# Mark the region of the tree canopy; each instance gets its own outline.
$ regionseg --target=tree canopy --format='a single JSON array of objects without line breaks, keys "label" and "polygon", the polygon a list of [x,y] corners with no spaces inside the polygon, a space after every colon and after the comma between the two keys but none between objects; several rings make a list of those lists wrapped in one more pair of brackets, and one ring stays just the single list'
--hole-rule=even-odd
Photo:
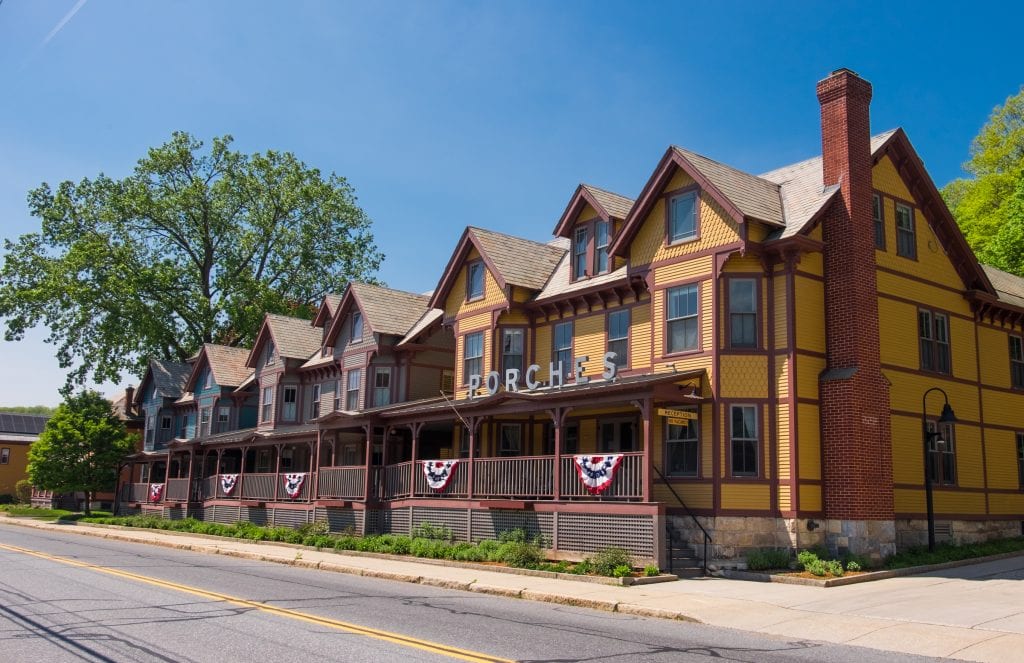
[{"label": "tree canopy", "polygon": [[61,366],[69,370],[65,393],[85,380],[116,381],[125,369],[141,374],[147,356],[183,361],[207,341],[243,346],[253,340],[265,311],[309,317],[326,292],[341,292],[349,280],[371,280],[383,257],[374,244],[369,219],[357,203],[352,187],[338,174],[323,175],[288,152],[240,153],[231,149],[231,136],[213,138],[208,149],[189,133],[176,132],[166,144],[150,149],[131,174],[120,180],[104,176],[51,186],[45,183],[28,193],[29,212],[41,220],[41,230],[5,242],[5,260],[0,273],[0,316],[6,318],[6,340],[19,340],[27,329],[46,324]]},{"label": "tree canopy", "polygon": [[953,181],[943,188],[942,194],[969,243],[982,262],[1024,277],[1024,86],[1019,93],[1008,98],[1004,104],[994,109],[989,119],[973,142],[970,149],[971,158],[963,167],[972,177]]},{"label": "tree canopy", "polygon": [[113,490],[118,474],[118,465],[133,449],[133,438],[126,433],[124,425],[113,412],[111,403],[95,391],[85,391],[69,398],[57,408],[37,440],[30,446],[28,454],[28,474],[33,484],[43,489],[58,492],[86,492],[85,511],[89,514],[89,505],[95,492]]}]

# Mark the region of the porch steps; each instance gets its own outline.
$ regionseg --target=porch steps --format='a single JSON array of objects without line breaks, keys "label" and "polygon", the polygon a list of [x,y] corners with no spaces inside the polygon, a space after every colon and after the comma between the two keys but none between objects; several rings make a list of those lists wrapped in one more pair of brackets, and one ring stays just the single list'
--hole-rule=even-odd
[{"label": "porch steps", "polygon": [[681,548],[673,548],[672,555],[670,562],[670,572],[682,578],[691,578],[703,576],[702,560],[698,557],[691,547],[683,547]]}]

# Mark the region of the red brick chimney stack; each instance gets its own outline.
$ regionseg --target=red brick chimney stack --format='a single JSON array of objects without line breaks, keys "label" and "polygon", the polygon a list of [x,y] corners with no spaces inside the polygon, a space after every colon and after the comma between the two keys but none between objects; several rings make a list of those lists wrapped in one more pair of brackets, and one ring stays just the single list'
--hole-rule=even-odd
[{"label": "red brick chimney stack", "polygon": [[816,85],[821,109],[823,186],[839,185],[840,192],[823,221],[827,366],[820,383],[823,456],[824,504],[827,519],[854,520],[893,520],[893,493],[889,390],[880,368],[878,307],[872,205],[872,165],[869,106],[872,94],[872,85],[848,69],[839,69]]}]

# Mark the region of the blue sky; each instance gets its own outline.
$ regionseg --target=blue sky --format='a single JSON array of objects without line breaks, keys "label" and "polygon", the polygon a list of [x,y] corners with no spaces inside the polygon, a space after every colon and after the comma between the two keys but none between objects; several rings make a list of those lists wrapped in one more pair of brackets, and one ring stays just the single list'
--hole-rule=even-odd
[{"label": "blue sky", "polygon": [[[393,287],[420,292],[433,288],[464,226],[472,224],[545,241],[577,184],[584,181],[632,196],[638,192],[668,145],[676,143],[755,174],[811,156],[821,151],[815,83],[838,66],[852,68],[874,84],[873,131],[904,126],[939,187],[959,175],[971,140],[993,109],[1024,84],[1019,44],[1022,9],[981,3],[534,2],[117,2],[110,0],[2,0],[0,7],[0,230],[9,239],[39,227],[26,209],[25,193],[40,183],[128,173],[145,151],[180,128],[203,138],[230,133],[240,150],[290,149],[306,163],[347,177],[374,223],[375,238],[387,258],[378,276]],[[0,405],[56,404],[63,375],[41,329],[19,344],[0,341]]]}]

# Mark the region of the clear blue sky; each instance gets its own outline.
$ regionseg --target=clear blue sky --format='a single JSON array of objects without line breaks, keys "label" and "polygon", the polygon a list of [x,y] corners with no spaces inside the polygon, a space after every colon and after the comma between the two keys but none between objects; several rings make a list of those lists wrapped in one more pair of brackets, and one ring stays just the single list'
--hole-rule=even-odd
[{"label": "clear blue sky", "polygon": [[[1019,37],[1024,11],[1007,3],[937,3],[515,2],[118,2],[106,0],[2,0],[0,7],[0,228],[5,239],[35,230],[39,224],[26,212],[25,193],[40,183],[128,173],[145,151],[180,128],[203,138],[230,133],[245,152],[272,148],[292,151],[308,164],[346,176],[356,190],[386,259],[379,276],[393,287],[421,292],[433,288],[463,228],[470,223],[537,240],[546,240],[576,185],[583,180],[634,197],[669,144],[678,144],[756,174],[821,151],[815,82],[837,67],[851,67],[874,84],[873,131],[904,126],[939,187],[959,175],[971,140],[992,110],[1024,83]],[[56,404],[63,377],[42,329],[21,343],[0,342],[0,405]]]}]

